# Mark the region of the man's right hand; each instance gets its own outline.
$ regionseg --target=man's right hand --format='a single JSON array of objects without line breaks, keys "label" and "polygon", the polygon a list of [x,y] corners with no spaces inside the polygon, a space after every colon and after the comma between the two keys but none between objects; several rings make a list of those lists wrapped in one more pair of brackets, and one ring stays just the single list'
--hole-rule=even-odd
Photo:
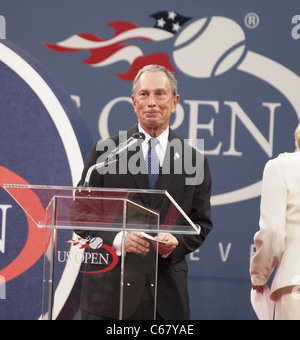
[{"label": "man's right hand", "polygon": [[125,251],[127,252],[131,252],[142,255],[146,255],[149,251],[150,246],[150,242],[143,237],[140,232],[130,232],[126,235],[125,240]]}]

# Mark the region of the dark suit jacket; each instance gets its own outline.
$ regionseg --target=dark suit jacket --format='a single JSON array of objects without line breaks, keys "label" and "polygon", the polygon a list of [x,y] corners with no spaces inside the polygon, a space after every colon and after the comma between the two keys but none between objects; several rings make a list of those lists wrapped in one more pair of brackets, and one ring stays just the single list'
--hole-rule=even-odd
[{"label": "dark suit jacket", "polygon": [[[185,256],[194,251],[201,245],[212,228],[210,199],[211,189],[211,178],[207,160],[204,158],[203,167],[200,171],[204,181],[196,185],[186,185],[186,178],[196,176],[184,173],[180,174],[174,174],[174,157],[177,152],[183,161],[184,147],[177,151],[175,145],[175,151],[172,147],[166,154],[162,172],[159,177],[155,189],[166,190],[181,207],[194,223],[201,226],[201,235],[174,235],[178,240],[179,244],[168,258],[163,258],[159,255],[158,283],[157,296],[157,311],[163,319],[174,319],[182,320],[190,318],[190,313],[187,280],[187,273],[188,269]],[[120,263],[115,268],[104,274],[85,274],[81,304],[81,308],[93,314],[111,318],[118,318],[118,307],[120,287]],[[151,251],[150,255],[142,256],[131,253],[126,253],[125,260],[124,309],[123,314],[124,319],[134,312],[140,300],[145,285],[147,281],[153,282],[152,268],[153,258],[151,254],[156,252]],[[97,187],[120,188],[148,189],[148,174],[109,174],[101,175],[95,170],[91,177],[90,186]],[[83,185],[87,171],[90,167],[100,160],[99,144],[95,143],[88,154],[84,170],[79,185]],[[116,233],[104,232],[100,235],[106,245],[112,246]],[[153,209],[160,207],[161,201],[151,202],[149,196],[147,195],[141,198],[143,204],[147,205]],[[128,138],[134,133],[138,131],[137,124],[127,131]],[[169,142],[176,138],[184,142],[170,129]],[[116,136],[111,139],[118,145],[120,136]],[[196,152],[193,148],[191,154],[194,161]],[[161,219],[165,218],[166,211],[161,213]],[[133,152],[128,152],[129,159]],[[120,161],[126,161],[126,157]],[[87,270],[93,270],[90,266]]]}]

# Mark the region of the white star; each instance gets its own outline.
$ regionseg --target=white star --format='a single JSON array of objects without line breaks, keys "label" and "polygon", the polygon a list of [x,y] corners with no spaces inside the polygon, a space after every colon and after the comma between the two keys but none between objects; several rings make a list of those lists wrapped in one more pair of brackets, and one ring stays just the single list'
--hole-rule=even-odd
[{"label": "white star", "polygon": [[178,22],[174,24],[174,22],[172,26],[172,31],[178,32],[181,27],[179,23]]},{"label": "white star", "polygon": [[157,20],[157,27],[159,27],[163,28],[166,23],[167,22],[163,20],[165,19],[161,18]]},{"label": "white star", "polygon": [[174,20],[177,15],[174,11],[169,11],[168,14],[168,19]]}]

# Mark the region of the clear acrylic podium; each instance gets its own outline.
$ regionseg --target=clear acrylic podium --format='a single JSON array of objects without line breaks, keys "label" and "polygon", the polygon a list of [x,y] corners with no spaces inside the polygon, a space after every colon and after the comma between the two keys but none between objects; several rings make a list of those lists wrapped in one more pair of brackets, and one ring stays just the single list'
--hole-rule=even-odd
[{"label": "clear acrylic podium", "polygon": [[[153,301],[153,320],[156,316],[156,309],[158,285],[157,278],[159,259],[158,251],[159,243],[150,239],[151,255],[128,255],[125,251],[125,235],[129,232],[135,232],[146,233],[145,237],[155,237],[158,233],[185,234],[200,235],[200,227],[194,224],[170,195],[167,191],[76,187],[41,186],[27,185],[5,184],[4,188],[15,200],[38,227],[45,229],[45,241],[42,310],[42,319],[55,319],[63,306],[60,296],[56,296],[55,291],[59,289],[59,279],[67,269],[68,275],[75,278],[79,275],[96,275],[97,280],[116,287],[114,294],[117,300],[115,318],[121,320],[126,318],[127,307],[134,302],[131,295],[132,289],[128,276],[132,274],[132,268],[147,274],[150,278]],[[120,250],[117,254],[112,244],[117,234],[120,239]],[[32,198],[34,194],[36,201],[26,200],[27,196]],[[109,282],[117,279],[118,283]]]}]

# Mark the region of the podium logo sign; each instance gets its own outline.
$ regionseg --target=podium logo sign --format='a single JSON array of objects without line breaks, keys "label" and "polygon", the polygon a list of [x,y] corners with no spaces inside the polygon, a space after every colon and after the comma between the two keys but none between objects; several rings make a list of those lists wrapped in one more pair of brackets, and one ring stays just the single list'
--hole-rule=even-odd
[{"label": "podium logo sign", "polygon": [[91,274],[97,274],[101,273],[106,272],[112,269],[117,265],[118,261],[118,257],[115,251],[110,247],[104,244],[102,239],[99,237],[89,237],[84,238],[78,237],[66,242],[67,244],[71,244],[72,247],[76,247],[80,250],[90,249],[91,251],[87,252],[81,251],[77,252],[63,251],[58,251],[57,254],[59,262],[69,262],[74,261],[78,263],[98,265],[105,267],[96,271],[81,271],[82,273]]}]

